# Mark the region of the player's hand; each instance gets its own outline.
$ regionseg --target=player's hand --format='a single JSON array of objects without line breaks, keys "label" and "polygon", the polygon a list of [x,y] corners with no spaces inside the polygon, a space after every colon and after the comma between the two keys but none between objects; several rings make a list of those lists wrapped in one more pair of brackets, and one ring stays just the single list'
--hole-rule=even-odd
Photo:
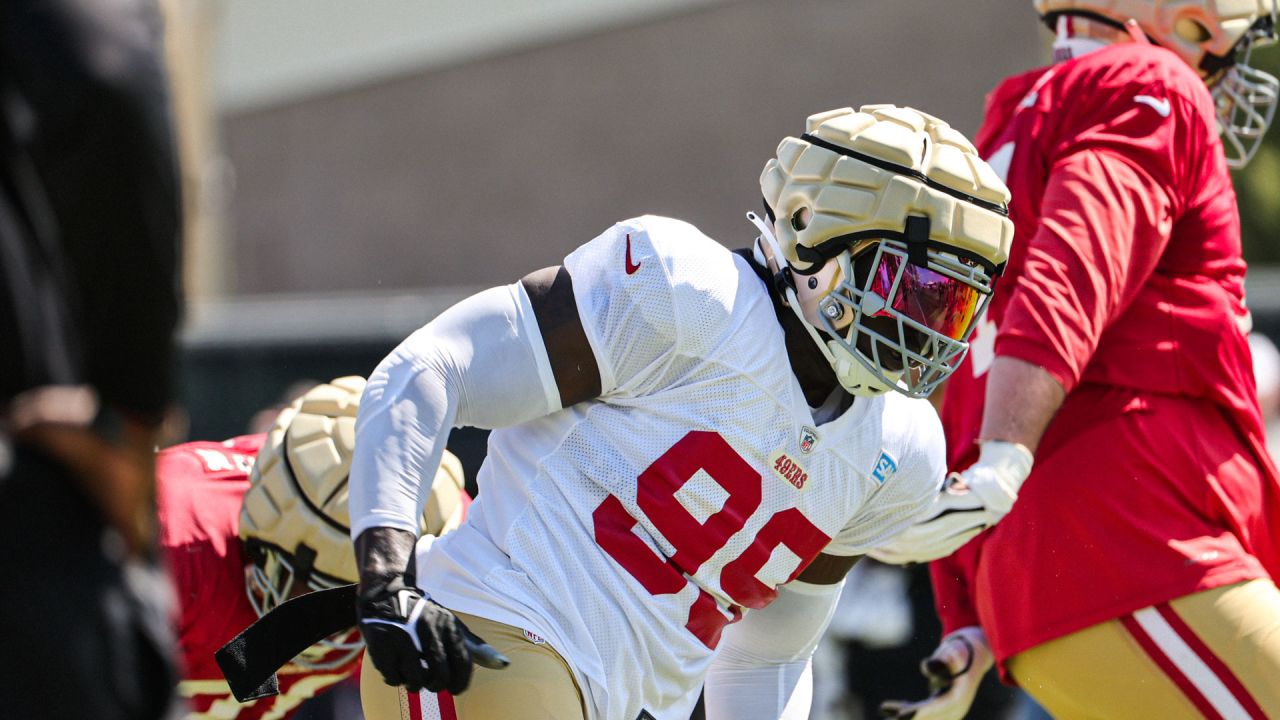
[{"label": "player's hand", "polygon": [[510,662],[467,628],[454,614],[405,581],[403,574],[394,574],[383,580],[362,585],[357,605],[360,628],[371,660],[389,685],[402,685],[414,692],[424,689],[433,692],[447,691],[455,695],[464,691],[470,683],[473,662],[495,669],[506,667]]},{"label": "player's hand", "polygon": [[880,716],[887,718],[922,720],[959,720],[965,716],[972,704],[983,677],[994,663],[993,655],[984,633],[979,627],[969,626],[945,636],[932,655],[921,662],[921,672],[928,678],[932,692],[928,698],[917,702],[887,701],[880,706]]},{"label": "player's hand", "polygon": [[961,473],[948,476],[925,519],[906,529],[884,545],[869,552],[872,557],[885,563],[900,564],[931,561],[949,555],[982,531],[996,523],[1010,511],[1021,487],[1031,470],[1034,456],[1021,444],[1002,441],[987,441],[982,444],[978,461]]}]

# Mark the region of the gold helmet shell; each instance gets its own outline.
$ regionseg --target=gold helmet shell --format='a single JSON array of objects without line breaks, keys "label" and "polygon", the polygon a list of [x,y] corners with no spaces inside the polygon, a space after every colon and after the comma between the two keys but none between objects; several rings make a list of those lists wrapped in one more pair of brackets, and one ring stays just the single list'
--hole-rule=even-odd
[{"label": "gold helmet shell", "polygon": [[911,108],[868,104],[857,110],[842,108],[810,116],[802,137],[785,137],[759,179],[770,222],[748,215],[762,230],[757,253],[777,279],[778,291],[809,332],[846,392],[873,397],[893,389],[916,398],[930,394],[955,368],[967,353],[969,333],[989,300],[994,280],[1008,260],[1014,229],[1008,215],[1009,190],[964,136],[940,119]]},{"label": "gold helmet shell", "polygon": [[823,250],[835,241],[904,233],[908,216],[929,219],[929,239],[979,256],[997,267],[1007,260],[1014,230],[1006,212],[1010,191],[963,134],[937,118],[914,109],[889,105],[866,105],[857,110],[843,108],[809,116],[804,136],[784,138],[759,178],[764,199],[773,217],[774,232],[788,262],[801,273],[822,260]]},{"label": "gold helmet shell", "polygon": [[[348,479],[355,439],[355,420],[366,379],[350,375],[314,387],[279,414],[262,447],[250,477],[251,484],[242,501],[238,533],[252,562],[247,571],[247,592],[256,611],[261,616],[289,598],[299,583],[315,590],[355,582],[359,579],[349,532]],[[459,526],[463,516],[464,474],[459,460],[446,450],[435,476],[419,527],[423,534],[439,536]],[[348,641],[328,643],[330,647],[359,648],[358,635]],[[306,654],[295,661],[307,666]]]},{"label": "gold helmet shell", "polygon": [[[259,454],[251,478],[251,486],[242,503],[238,536],[245,541],[256,540],[294,554],[300,546],[314,551],[313,570],[340,582],[356,582],[357,574],[350,538],[347,483],[355,437],[355,420],[365,379],[350,375],[313,388],[280,413]],[[419,527],[423,534],[441,535],[460,523],[464,474],[458,459],[446,450],[432,487],[432,492]]]}]

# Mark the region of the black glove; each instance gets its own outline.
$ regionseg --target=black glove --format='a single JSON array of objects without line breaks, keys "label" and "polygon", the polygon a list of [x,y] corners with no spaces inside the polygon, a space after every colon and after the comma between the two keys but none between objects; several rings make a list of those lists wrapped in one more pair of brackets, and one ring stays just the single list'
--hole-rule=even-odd
[{"label": "black glove", "polygon": [[424,689],[433,692],[447,691],[453,694],[461,693],[469,686],[473,661],[490,668],[499,669],[509,664],[507,659],[473,633],[450,611],[432,600],[411,584],[405,582],[404,574],[393,574],[385,579],[362,585],[357,605],[359,628],[364,638],[370,659],[389,685],[402,685],[414,692]]}]

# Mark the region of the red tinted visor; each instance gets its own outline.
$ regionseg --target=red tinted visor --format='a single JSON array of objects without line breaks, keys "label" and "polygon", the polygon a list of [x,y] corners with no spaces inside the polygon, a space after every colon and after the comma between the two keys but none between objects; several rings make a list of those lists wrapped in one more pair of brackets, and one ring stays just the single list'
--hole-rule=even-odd
[{"label": "red tinted visor", "polygon": [[[928,268],[912,264],[899,255],[885,252],[880,255],[879,265],[874,271],[870,289],[880,297],[888,299],[889,306],[908,318],[937,333],[953,340],[963,340],[975,316],[981,306],[984,295],[976,288],[963,281]],[[885,310],[875,315],[889,315]],[[894,282],[900,278],[895,292]]]}]

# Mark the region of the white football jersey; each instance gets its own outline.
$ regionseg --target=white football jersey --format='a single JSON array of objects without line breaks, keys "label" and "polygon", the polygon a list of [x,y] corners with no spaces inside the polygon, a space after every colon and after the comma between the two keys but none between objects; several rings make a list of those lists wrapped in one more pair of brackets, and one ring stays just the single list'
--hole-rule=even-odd
[{"label": "white football jersey", "polygon": [[419,584],[446,607],[521,627],[547,640],[574,669],[592,718],[634,720],[644,712],[657,719],[688,719],[722,629],[750,609],[763,607],[819,553],[861,555],[917,520],[941,486],[945,452],[940,425],[930,404],[894,393],[856,400],[847,411],[822,425],[816,422],[790,366],[782,331],[764,283],[745,261],[684,222],[648,216],[619,223],[566,258],[580,315],[601,372],[602,396],[530,422],[493,431],[478,479],[480,494],[462,528],[436,541],[418,562]]}]

